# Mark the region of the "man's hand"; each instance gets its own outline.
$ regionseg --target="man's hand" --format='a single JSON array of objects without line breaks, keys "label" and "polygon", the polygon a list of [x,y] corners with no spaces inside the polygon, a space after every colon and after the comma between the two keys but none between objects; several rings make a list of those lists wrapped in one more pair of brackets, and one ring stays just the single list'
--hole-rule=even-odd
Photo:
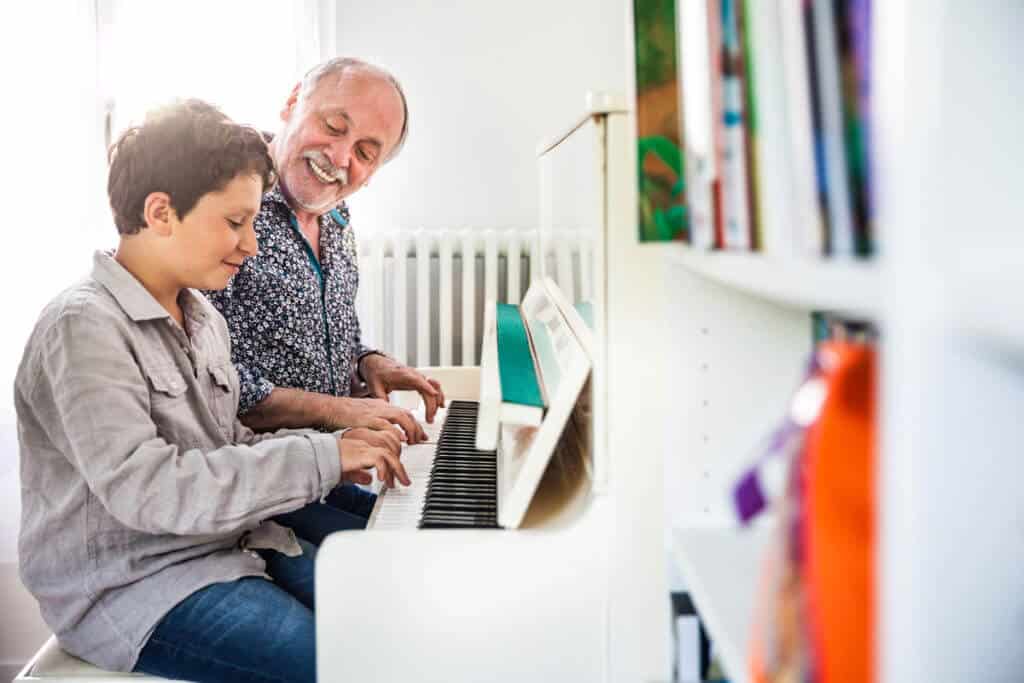
[{"label": "man's hand", "polygon": [[378,479],[390,488],[394,487],[396,477],[405,486],[410,485],[411,481],[396,452],[391,447],[374,445],[356,438],[347,438],[350,431],[338,438],[338,442],[343,480],[369,485],[373,477],[365,470],[376,467]]},{"label": "man's hand", "polygon": [[397,437],[413,445],[427,440],[427,434],[410,412],[395,406],[386,401],[373,398],[359,398],[337,397],[332,399],[331,408],[331,418],[326,426],[331,429],[360,427],[398,434],[391,425],[397,425],[404,433]]},{"label": "man's hand", "polygon": [[366,380],[370,395],[375,398],[385,399],[391,390],[414,390],[420,394],[424,402],[426,421],[432,424],[437,408],[445,406],[445,398],[440,383],[433,379],[427,378],[415,370],[380,354],[369,354],[360,361],[360,373]]}]

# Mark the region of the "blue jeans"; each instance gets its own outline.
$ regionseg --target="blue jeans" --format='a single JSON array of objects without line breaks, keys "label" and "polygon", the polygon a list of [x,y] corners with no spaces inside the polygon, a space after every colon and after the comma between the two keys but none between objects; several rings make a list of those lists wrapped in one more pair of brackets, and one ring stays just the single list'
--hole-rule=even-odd
[{"label": "blue jeans", "polygon": [[260,551],[267,564],[267,572],[275,582],[256,577],[246,577],[230,582],[210,585],[194,593],[176,606],[160,621],[140,655],[134,671],[165,677],[207,683],[230,681],[302,682],[313,683],[316,679],[314,596],[314,570],[317,547],[301,538],[302,556],[291,558],[275,551]]},{"label": "blue jeans", "polygon": [[200,682],[243,681],[315,682],[315,558],[319,544],[331,532],[364,528],[377,496],[347,483],[334,489],[322,503],[313,503],[293,512],[278,516],[274,520],[295,530],[303,553],[293,558],[271,550],[258,551],[266,562],[266,572],[274,581],[253,577],[208,586],[197,591],[173,608],[159,623],[141,653],[134,670],[148,674]]},{"label": "blue jeans", "polygon": [[365,528],[377,496],[352,484],[344,483],[332,490],[323,503],[316,502],[292,512],[276,516],[274,521],[293,530],[297,536],[319,546],[327,535],[335,531],[361,529]]}]

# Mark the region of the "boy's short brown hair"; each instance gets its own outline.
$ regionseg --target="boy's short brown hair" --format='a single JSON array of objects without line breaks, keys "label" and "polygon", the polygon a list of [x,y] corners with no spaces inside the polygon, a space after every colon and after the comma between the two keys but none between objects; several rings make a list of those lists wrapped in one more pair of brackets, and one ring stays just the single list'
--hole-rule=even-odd
[{"label": "boy's short brown hair", "polygon": [[118,232],[123,235],[135,234],[145,227],[144,204],[147,196],[154,192],[166,192],[170,197],[170,203],[180,218],[184,218],[204,194],[221,190],[238,175],[253,174],[260,176],[265,191],[276,182],[267,144],[260,133],[253,128],[234,123],[216,107],[196,99],[189,99],[150,112],[142,125],[128,128],[109,149],[108,196]]}]

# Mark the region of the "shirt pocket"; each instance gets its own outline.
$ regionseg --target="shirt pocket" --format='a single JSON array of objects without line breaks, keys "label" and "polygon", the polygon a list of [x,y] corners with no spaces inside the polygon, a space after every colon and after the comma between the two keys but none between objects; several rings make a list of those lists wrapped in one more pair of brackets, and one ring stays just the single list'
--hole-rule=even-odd
[{"label": "shirt pocket", "polygon": [[175,403],[182,401],[182,397],[187,391],[187,384],[181,372],[174,366],[157,365],[144,369],[151,388],[151,398],[155,404]]},{"label": "shirt pocket", "polygon": [[222,429],[230,440],[230,434],[238,407],[238,382],[234,365],[230,361],[208,366],[210,392],[210,408]]},{"label": "shirt pocket", "polygon": [[173,365],[156,364],[143,367],[150,390],[150,414],[160,436],[169,443],[189,448],[196,442],[188,399],[188,384],[179,369]]}]

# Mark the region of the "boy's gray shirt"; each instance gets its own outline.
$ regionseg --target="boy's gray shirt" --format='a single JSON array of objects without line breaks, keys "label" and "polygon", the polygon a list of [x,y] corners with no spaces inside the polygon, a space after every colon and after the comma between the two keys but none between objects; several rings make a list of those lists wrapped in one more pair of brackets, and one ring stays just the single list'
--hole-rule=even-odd
[{"label": "boy's gray shirt", "polygon": [[231,361],[228,330],[223,318],[201,294],[185,289],[180,298],[188,335],[129,272],[108,255],[97,252],[91,276],[57,296],[43,312],[27,344],[15,381],[21,475],[22,521],[19,548],[21,580],[39,602],[43,617],[66,651],[107,669],[130,671],[153,629],[167,612],[199,588],[248,576],[265,576],[265,562],[250,548],[269,547],[290,553],[297,547],[290,532],[264,520],[322,498],[339,483],[341,472],[336,435],[301,429],[258,436],[236,420],[240,384]]}]

